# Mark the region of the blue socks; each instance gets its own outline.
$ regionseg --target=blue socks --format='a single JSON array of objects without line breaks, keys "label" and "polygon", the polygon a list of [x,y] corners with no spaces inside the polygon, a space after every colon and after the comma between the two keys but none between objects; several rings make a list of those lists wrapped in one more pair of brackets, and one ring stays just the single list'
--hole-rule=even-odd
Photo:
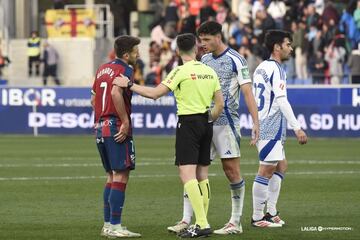
[{"label": "blue socks", "polygon": [[125,195],[126,183],[114,182],[111,185],[111,189],[109,199],[110,207],[111,211],[110,222],[112,225],[121,224],[121,216],[125,198]]}]

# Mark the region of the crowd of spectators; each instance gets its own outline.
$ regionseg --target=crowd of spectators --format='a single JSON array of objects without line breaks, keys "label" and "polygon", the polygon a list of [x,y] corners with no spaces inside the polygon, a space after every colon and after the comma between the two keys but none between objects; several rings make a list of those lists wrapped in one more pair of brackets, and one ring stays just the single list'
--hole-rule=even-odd
[{"label": "crowd of spectators", "polygon": [[251,75],[258,64],[264,59],[268,58],[268,54],[263,46],[264,33],[270,29],[283,29],[293,33],[293,57],[284,64],[289,84],[339,84],[350,83],[352,77],[352,83],[360,83],[360,63],[353,58],[359,60],[360,56],[358,47],[360,42],[360,0],[349,0],[346,4],[336,3],[326,0],[286,0],[282,1],[274,0],[236,0],[238,9],[232,9],[226,0],[171,0],[167,6],[163,6],[161,1],[156,1],[155,20],[148,26],[151,30],[151,40],[149,54],[150,72],[141,79],[144,84],[154,85],[158,84],[166,73],[179,64],[179,59],[175,51],[174,40],[177,34],[188,32],[195,33],[198,26],[203,22],[209,20],[214,20],[223,25],[223,33],[226,41],[230,47],[238,51],[247,59]]}]

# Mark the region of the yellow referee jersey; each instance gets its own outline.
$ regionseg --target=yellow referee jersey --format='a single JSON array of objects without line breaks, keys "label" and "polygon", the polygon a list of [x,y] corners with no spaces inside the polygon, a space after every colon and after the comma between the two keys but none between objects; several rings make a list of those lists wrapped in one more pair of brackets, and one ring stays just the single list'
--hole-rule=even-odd
[{"label": "yellow referee jersey", "polygon": [[210,106],[215,92],[221,89],[218,77],[216,73],[213,69],[198,61],[193,60],[188,62],[183,65],[177,67],[170,72],[162,83],[173,91],[177,102],[177,115],[185,115],[205,113]]}]

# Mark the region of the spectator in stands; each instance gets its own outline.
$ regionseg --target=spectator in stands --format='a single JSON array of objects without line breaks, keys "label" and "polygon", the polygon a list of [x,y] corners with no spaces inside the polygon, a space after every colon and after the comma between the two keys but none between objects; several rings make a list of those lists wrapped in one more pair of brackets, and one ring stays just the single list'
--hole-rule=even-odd
[{"label": "spectator in stands", "polygon": [[165,41],[171,42],[172,40],[171,38],[167,37],[164,31],[164,26],[165,22],[163,21],[162,21],[158,24],[160,25],[155,26],[151,31],[150,35],[151,39],[151,41],[155,41],[158,45],[163,45],[161,44]]},{"label": "spectator in stands", "polygon": [[190,14],[189,7],[187,4],[184,4],[183,7],[184,8],[179,22],[178,30],[179,34],[187,33],[191,33],[195,34],[196,32],[196,16]]},{"label": "spectator in stands", "polygon": [[276,25],[276,28],[281,29],[283,29],[284,25],[283,19],[286,13],[286,6],[284,2],[283,1],[275,0],[273,2],[272,0],[267,10],[267,11],[275,21]]},{"label": "spectator in stands", "polygon": [[294,53],[291,53],[291,55],[288,60],[283,61],[283,67],[286,73],[287,81],[286,79],[287,84],[295,84],[296,78],[297,78],[296,73],[295,61],[294,57]]},{"label": "spectator in stands", "polygon": [[216,20],[218,23],[223,24],[226,22],[228,15],[230,11],[230,9],[229,5],[225,2],[223,4],[219,4],[219,5],[216,16]]},{"label": "spectator in stands", "polygon": [[316,52],[320,51],[324,51],[323,50],[325,46],[325,41],[322,35],[322,31],[318,29],[317,30],[315,34],[315,37],[310,41],[308,55],[311,57],[309,58],[315,57],[316,53]]},{"label": "spectator in stands", "polygon": [[170,47],[170,43],[168,42],[163,42],[162,49],[161,48],[160,63],[159,61],[160,66],[163,71],[164,72],[169,73],[172,69],[167,68],[167,66],[173,57],[174,53],[171,49]]},{"label": "spectator in stands", "polygon": [[358,30],[360,30],[360,0],[358,0],[357,3],[357,7],[353,14],[356,25]]},{"label": "spectator in stands", "polygon": [[[296,74],[295,61],[295,54],[293,50],[288,60],[283,61],[283,67],[286,73],[287,80],[287,84],[295,84],[295,82],[297,78]],[[297,31],[297,24],[294,20],[293,22],[291,22],[290,32],[294,32]]]},{"label": "spectator in stands", "polygon": [[165,23],[164,28],[164,32],[166,36],[172,39],[176,37],[177,33],[177,24],[179,20],[179,16],[178,13],[176,0],[171,0],[167,7],[165,9],[165,14],[164,19]]},{"label": "spectator in stands", "polygon": [[244,24],[250,24],[252,20],[251,14],[252,8],[251,0],[242,0],[239,5],[238,9],[239,14],[238,17],[240,22]]},{"label": "spectator in stands", "polygon": [[131,12],[136,10],[137,8],[134,1],[122,0],[109,0],[111,1],[107,1],[110,5],[110,9],[113,14],[114,20],[114,36],[118,36],[126,34],[130,34],[130,14]]},{"label": "spectator in stands", "polygon": [[144,71],[145,63],[139,58],[138,58],[134,67],[134,82],[140,85],[144,85],[145,83],[144,75]]},{"label": "spectator in stands", "polygon": [[252,10],[252,19],[254,20],[256,19],[256,15],[258,11],[263,10],[265,10],[266,9],[265,2],[264,0],[257,0],[253,3]]},{"label": "spectator in stands", "polygon": [[38,35],[38,33],[37,31],[33,31],[31,34],[31,36],[28,40],[27,45],[28,65],[29,76],[33,75],[32,74],[32,69],[34,64],[36,69],[35,73],[37,77],[38,76],[40,75],[40,53],[41,55],[40,47],[41,41]]},{"label": "spectator in stands", "polygon": [[337,22],[338,24],[340,17],[339,19],[339,14],[337,10],[332,2],[333,1],[327,1],[322,17],[322,21],[323,23],[328,25],[330,24],[337,25]]},{"label": "spectator in stands", "polygon": [[317,14],[319,14],[321,17],[323,13],[325,8],[325,4],[324,0],[315,0],[314,4]]},{"label": "spectator in stands", "polygon": [[271,15],[266,12],[266,10],[259,10],[256,15],[259,20],[260,18],[261,24],[261,26],[260,26],[264,34],[267,31],[271,29],[275,29],[276,28],[276,24],[274,20],[271,16]]},{"label": "spectator in stands", "polygon": [[360,49],[356,49],[358,50],[353,50],[351,55],[350,56],[348,60],[348,64],[350,68],[351,72],[351,79],[352,79],[351,83],[358,84],[360,84]]},{"label": "spectator in stands", "polygon": [[335,24],[334,20],[330,20],[330,24],[327,24],[323,23],[321,31],[322,31],[322,36],[324,40],[324,44],[325,46],[329,45],[332,41],[335,35]]},{"label": "spectator in stands", "polygon": [[346,9],[347,10],[344,10],[339,23],[339,28],[341,32],[345,34],[347,38],[350,42],[351,46],[351,48],[355,48],[360,38],[360,30],[358,29],[357,28],[356,23],[350,9],[350,3]]},{"label": "spectator in stands", "polygon": [[161,48],[161,46],[155,41],[151,41],[149,45],[149,65],[152,66],[154,62],[160,62]]},{"label": "spectator in stands", "polygon": [[164,15],[165,7],[162,0],[153,0],[151,6],[152,4],[153,16],[153,20],[148,26],[150,31],[156,26],[160,24],[163,20],[164,22]]},{"label": "spectator in stands", "polygon": [[252,53],[250,49],[246,46],[241,46],[238,51],[240,54],[240,55],[244,56],[247,61],[247,63],[251,79],[252,79],[254,73],[256,68],[262,61],[262,59],[258,56]]},{"label": "spectator in stands", "polygon": [[315,6],[314,4],[310,4],[307,6],[307,10],[306,23],[308,29],[312,26],[313,26],[317,27],[321,25],[321,19],[320,15],[316,12]]},{"label": "spectator in stands", "polygon": [[[335,37],[338,45],[343,47],[346,51],[344,59],[342,63],[344,70],[342,75],[347,75],[347,56],[351,49],[346,43],[349,39],[353,40],[352,47],[354,48],[359,40],[354,41],[349,33],[347,38],[340,34],[336,34],[339,24],[339,17],[338,8],[334,7],[333,1],[323,0],[285,0],[281,1],[277,0],[237,0],[238,6],[237,16],[232,12],[229,5],[230,1],[218,0],[169,0],[169,5],[162,8],[171,8],[175,3],[178,7],[179,19],[177,33],[194,32],[199,23],[213,17],[216,11],[216,20],[223,25],[222,29],[224,37],[224,41],[236,50],[248,53],[250,57],[250,62],[252,57],[260,57],[265,60],[269,55],[262,46],[263,42],[264,32],[270,29],[279,28],[294,32],[294,56],[283,63],[288,75],[288,83],[292,83],[292,79],[296,79],[297,83],[303,84],[309,82],[312,75],[311,70],[316,69],[313,65],[316,61],[317,52],[320,51],[325,56],[324,48],[332,43]],[[152,70],[151,74],[155,79],[159,79],[158,75],[154,74],[165,69],[170,69],[172,65],[177,64],[176,56],[164,52],[161,60],[151,61],[150,65]],[[360,26],[360,0],[352,0],[347,3],[348,12],[354,13],[354,18],[355,26]],[[156,40],[160,45],[164,40],[169,41],[173,40],[165,36],[163,29],[159,32],[153,31],[152,36],[156,36]],[[324,73],[325,82],[331,82],[328,68]],[[347,20],[342,26],[344,32],[349,31],[349,25]],[[358,4],[358,20],[355,19],[356,11],[356,4]],[[169,63],[164,62],[164,55],[168,56]],[[360,30],[357,38],[354,39],[360,39]],[[170,14],[172,18],[176,14]]]},{"label": "spectator in stands", "polygon": [[44,64],[43,81],[43,85],[46,86],[47,84],[47,79],[50,75],[54,80],[56,85],[60,85],[60,82],[57,76],[57,66],[59,58],[59,56],[57,50],[46,41],[45,41],[44,45],[43,60]]},{"label": "spectator in stands", "polygon": [[293,45],[295,49],[295,62],[297,79],[298,79],[300,84],[304,84],[307,79],[308,79],[307,62],[307,56],[308,42],[306,38],[305,37],[306,30],[306,26],[305,22],[301,21],[296,29],[296,30],[293,35]]},{"label": "spectator in stands", "polygon": [[162,73],[161,68],[159,64],[159,62],[153,62],[150,66],[150,71],[146,76],[145,81],[145,85],[149,85],[154,86],[158,85],[161,81],[161,75]]},{"label": "spectator in stands", "polygon": [[202,3],[202,7],[200,9],[200,24],[206,21],[212,21],[216,19],[216,12],[212,7],[207,0],[203,0]]},{"label": "spectator in stands", "polygon": [[324,57],[322,52],[318,50],[319,51],[316,51],[315,55],[309,59],[309,66],[312,76],[312,80],[313,84],[322,84],[324,83],[325,75],[325,69],[327,68],[327,64],[324,60]]},{"label": "spectator in stands", "polygon": [[346,52],[344,48],[338,44],[336,44],[335,39],[325,50],[325,59],[327,62],[329,66],[329,71],[331,78],[331,84],[334,85],[340,84],[340,82],[343,76],[343,64],[345,60]]},{"label": "spectator in stands", "polygon": [[0,48],[0,80],[2,76],[2,71],[4,67],[8,65],[8,64],[12,62],[10,60],[6,55],[5,57],[2,53],[2,51]]}]

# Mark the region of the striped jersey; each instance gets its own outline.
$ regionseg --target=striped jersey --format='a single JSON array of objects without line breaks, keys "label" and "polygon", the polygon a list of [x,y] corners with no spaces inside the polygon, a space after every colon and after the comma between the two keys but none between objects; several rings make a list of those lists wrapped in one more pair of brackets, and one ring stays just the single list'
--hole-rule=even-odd
[{"label": "striped jersey", "polygon": [[264,61],[256,68],[253,79],[253,91],[258,108],[258,112],[260,127],[260,140],[285,140],[286,132],[286,119],[282,113],[279,105],[276,100],[279,97],[287,97],[286,82],[286,74],[280,63],[272,59],[269,59]]},{"label": "striped jersey", "polygon": [[[112,136],[117,133],[121,126],[121,122],[116,110],[112,99],[111,92],[113,86],[112,83],[115,78],[121,74],[125,75],[133,82],[133,69],[126,63],[119,59],[116,59],[108,63],[101,65],[98,69],[96,73],[95,78],[92,89],[92,92],[95,96],[95,129],[96,137],[107,137]],[[131,120],[130,116],[131,112],[131,104],[132,92],[127,88],[123,88],[123,95],[126,113],[129,119],[130,123],[130,129],[128,134],[131,136],[132,132],[131,127]]]},{"label": "striped jersey", "polygon": [[239,53],[232,49],[228,48],[222,53],[218,56],[216,56],[211,53],[206,54],[202,56],[201,61],[215,70],[219,78],[223,96],[224,98],[224,109],[220,116],[214,123],[214,125],[224,125],[239,126],[240,121],[238,112],[240,95],[240,86],[247,83],[251,83],[251,80],[246,60]]}]

